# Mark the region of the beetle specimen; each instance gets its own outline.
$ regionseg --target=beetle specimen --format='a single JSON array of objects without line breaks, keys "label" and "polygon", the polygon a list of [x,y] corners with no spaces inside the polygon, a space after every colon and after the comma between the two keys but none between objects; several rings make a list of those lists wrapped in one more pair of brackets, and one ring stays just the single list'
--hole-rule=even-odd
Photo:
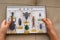
[{"label": "beetle specimen", "polygon": [[21,27],[22,22],[21,18],[18,19],[18,23]]},{"label": "beetle specimen", "polygon": [[39,17],[41,17],[41,13],[39,13]]},{"label": "beetle specimen", "polygon": [[42,29],[42,24],[40,24],[40,29]]},{"label": "beetle specimen", "polygon": [[29,28],[29,26],[27,25],[25,25],[25,30],[28,30]]}]

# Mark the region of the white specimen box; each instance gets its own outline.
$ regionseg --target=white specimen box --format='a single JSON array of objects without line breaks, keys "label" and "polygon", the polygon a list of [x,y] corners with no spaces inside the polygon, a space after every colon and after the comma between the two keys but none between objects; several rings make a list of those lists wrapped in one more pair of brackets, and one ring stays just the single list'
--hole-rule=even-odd
[{"label": "white specimen box", "polygon": [[[10,28],[7,32],[7,34],[29,34],[34,33],[32,34],[38,33],[36,34],[41,33],[47,33],[46,29],[46,25],[45,24],[42,20],[42,18],[46,18],[46,10],[45,6],[7,6],[7,10],[6,14],[7,12],[6,17],[7,23],[11,18],[13,12],[13,19],[12,17],[13,20],[11,21],[14,21],[15,26],[12,25],[12,30]],[[19,20],[18,22],[19,18],[21,19],[20,23],[21,21],[21,25],[19,25]],[[26,20],[26,15],[28,18]],[[14,26],[16,28],[13,29]],[[27,27],[25,26],[28,25]],[[25,16],[24,14],[25,12]]]}]

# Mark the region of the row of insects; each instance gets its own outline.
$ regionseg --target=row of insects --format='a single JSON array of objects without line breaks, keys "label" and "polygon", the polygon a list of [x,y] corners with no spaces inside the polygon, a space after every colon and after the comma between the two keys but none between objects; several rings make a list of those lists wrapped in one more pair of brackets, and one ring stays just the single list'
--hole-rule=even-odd
[{"label": "row of insects", "polygon": [[[14,12],[11,12],[10,20],[11,19],[12,23],[11,23],[10,28],[9,28],[10,30],[14,30],[16,25],[15,22],[16,21],[16,18],[14,18]],[[27,23],[27,20],[30,15],[30,13],[27,12],[23,13],[24,18],[26,19],[26,23]],[[35,26],[35,17],[34,16],[32,17],[32,25],[33,27]],[[18,24],[19,24],[19,26],[21,26],[22,22],[21,18],[18,19]],[[25,30],[28,30],[29,29],[29,25],[26,24],[25,26]],[[42,24],[39,24],[41,30],[42,29]],[[41,13],[39,14],[39,17],[41,17]],[[41,21],[41,19],[38,19],[38,21]],[[15,19],[15,20],[14,19]]]}]

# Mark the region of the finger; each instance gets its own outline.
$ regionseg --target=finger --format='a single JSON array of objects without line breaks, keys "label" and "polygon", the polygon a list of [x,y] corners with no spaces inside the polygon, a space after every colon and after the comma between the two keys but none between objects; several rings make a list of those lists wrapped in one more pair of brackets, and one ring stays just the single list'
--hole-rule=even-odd
[{"label": "finger", "polygon": [[46,25],[47,31],[47,33],[49,29],[47,20],[48,19],[44,18],[42,20]]},{"label": "finger", "polygon": [[11,24],[12,23],[11,20],[7,22],[6,27],[9,27]]},{"label": "finger", "polygon": [[45,18],[43,18],[42,21],[47,24],[48,24],[47,19]]},{"label": "finger", "polygon": [[50,19],[46,18],[45,20],[45,18],[41,20],[44,20],[42,21],[46,23],[47,30],[51,29],[52,25],[52,21],[51,23]]},{"label": "finger", "polygon": [[48,24],[52,24],[51,20],[48,18],[47,17],[47,21],[50,23]]},{"label": "finger", "polygon": [[6,25],[6,20],[3,20],[2,24],[0,25]]}]

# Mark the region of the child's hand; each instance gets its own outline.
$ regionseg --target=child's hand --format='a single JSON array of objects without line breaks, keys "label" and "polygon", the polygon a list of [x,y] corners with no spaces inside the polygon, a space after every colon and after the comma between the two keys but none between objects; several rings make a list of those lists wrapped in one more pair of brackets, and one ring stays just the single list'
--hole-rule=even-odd
[{"label": "child's hand", "polygon": [[51,23],[50,19],[47,18],[46,20],[45,18],[41,20],[44,22],[45,22],[47,29],[48,34],[51,39],[52,40],[58,40],[58,37],[53,26],[52,21]]},{"label": "child's hand", "polygon": [[50,19],[47,18],[46,20],[45,18],[41,20],[43,20],[43,22],[45,22],[47,29],[48,33],[50,31],[54,31],[54,28],[52,22],[51,23]]},{"label": "child's hand", "polygon": [[7,22],[6,21],[5,19],[1,24],[0,29],[0,34],[5,35],[6,34],[9,27],[11,23],[11,21]]}]

